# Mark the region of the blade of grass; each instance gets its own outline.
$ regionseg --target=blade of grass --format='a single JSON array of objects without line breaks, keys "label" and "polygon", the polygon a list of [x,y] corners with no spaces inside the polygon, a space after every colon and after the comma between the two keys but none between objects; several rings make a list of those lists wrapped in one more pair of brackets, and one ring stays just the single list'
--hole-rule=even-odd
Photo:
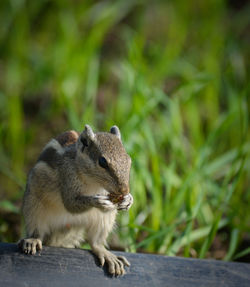
[{"label": "blade of grass", "polygon": [[233,229],[232,233],[231,231],[231,236],[230,240],[229,249],[226,255],[223,259],[225,261],[230,261],[232,258],[234,253],[235,253],[239,239],[239,230],[237,229]]},{"label": "blade of grass", "polygon": [[233,258],[233,260],[236,260],[240,258],[249,254],[250,254],[250,247],[247,248],[240,252],[236,254]]}]

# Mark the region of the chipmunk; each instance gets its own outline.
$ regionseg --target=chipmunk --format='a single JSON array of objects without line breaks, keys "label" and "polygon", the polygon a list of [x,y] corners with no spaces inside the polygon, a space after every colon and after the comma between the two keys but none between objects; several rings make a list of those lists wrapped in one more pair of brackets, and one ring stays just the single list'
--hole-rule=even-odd
[{"label": "chipmunk", "polygon": [[118,210],[128,210],[134,201],[129,188],[129,179],[131,160],[122,143],[120,131],[117,126],[111,127],[110,132],[100,132],[94,133],[90,126],[86,125],[81,135],[74,131],[68,131],[51,140],[43,149],[35,165],[29,173],[23,200],[22,210],[24,217],[27,234],[27,238],[20,240],[18,244],[25,254],[34,254],[42,249],[42,244],[50,246],[57,246],[71,248],[78,248],[84,239],[90,244],[92,251],[99,259],[102,267],[107,262],[109,272],[113,275],[124,275],[126,266],[131,266],[124,256],[116,256],[105,248],[106,240],[114,225],[116,216]]}]

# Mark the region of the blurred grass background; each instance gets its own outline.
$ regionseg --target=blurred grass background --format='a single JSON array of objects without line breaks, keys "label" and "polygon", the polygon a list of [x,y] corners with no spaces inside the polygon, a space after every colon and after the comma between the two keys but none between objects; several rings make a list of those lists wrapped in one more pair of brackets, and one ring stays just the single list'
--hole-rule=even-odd
[{"label": "blurred grass background", "polygon": [[28,171],[35,162],[42,148],[50,138],[68,129],[82,130],[86,122],[98,130],[108,130],[113,123],[120,127],[125,145],[133,161],[131,176],[131,191],[134,197],[134,204],[128,213],[122,213],[118,220],[119,245],[125,246],[126,251],[137,251],[194,257],[249,261],[250,243],[250,175],[249,108],[250,6],[248,1],[196,0],[143,1],[129,0],[123,1],[1,0],[0,5],[0,233],[0,241],[16,241],[22,234],[19,210]]}]

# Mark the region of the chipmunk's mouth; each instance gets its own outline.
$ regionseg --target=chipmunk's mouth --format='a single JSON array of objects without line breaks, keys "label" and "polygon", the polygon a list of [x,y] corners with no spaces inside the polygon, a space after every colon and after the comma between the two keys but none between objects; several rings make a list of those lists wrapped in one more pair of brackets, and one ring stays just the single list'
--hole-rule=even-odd
[{"label": "chipmunk's mouth", "polygon": [[111,197],[118,197],[122,194],[116,189],[108,189],[108,195]]},{"label": "chipmunk's mouth", "polygon": [[128,194],[129,194],[130,191],[129,188],[125,188],[127,189],[123,189],[111,190],[113,191],[109,190],[109,193],[112,194],[112,196],[124,196]]}]

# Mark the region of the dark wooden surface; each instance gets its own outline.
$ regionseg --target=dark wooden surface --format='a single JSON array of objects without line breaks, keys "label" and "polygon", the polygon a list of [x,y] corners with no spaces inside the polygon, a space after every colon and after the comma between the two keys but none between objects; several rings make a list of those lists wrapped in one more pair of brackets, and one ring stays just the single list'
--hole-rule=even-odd
[{"label": "dark wooden surface", "polygon": [[113,278],[108,275],[106,270],[99,267],[98,262],[91,252],[84,250],[45,247],[40,255],[27,255],[20,253],[16,244],[0,243],[0,286],[33,286],[54,287],[58,286],[62,287],[79,286],[96,286],[100,287],[109,286],[172,286],[235,286],[239,287],[250,286],[250,264],[238,263],[228,263],[220,261],[191,259],[142,254],[135,254],[116,252],[114,253],[125,255],[130,262],[131,266],[123,277]]}]

